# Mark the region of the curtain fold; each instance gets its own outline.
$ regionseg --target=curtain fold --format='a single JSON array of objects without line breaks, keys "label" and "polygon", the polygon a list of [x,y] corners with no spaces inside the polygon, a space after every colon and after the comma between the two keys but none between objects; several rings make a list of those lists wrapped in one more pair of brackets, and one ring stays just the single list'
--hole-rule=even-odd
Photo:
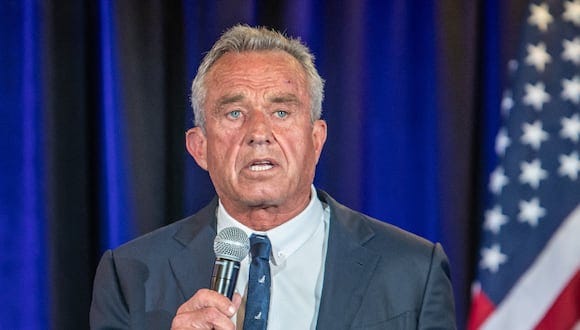
[{"label": "curtain fold", "polygon": [[135,231],[133,224],[135,220],[133,215],[135,207],[132,203],[132,196],[135,192],[130,190],[131,168],[129,163],[131,147],[128,142],[128,131],[130,127],[127,116],[126,100],[122,98],[123,91],[132,86],[124,84],[119,61],[119,31],[115,16],[115,1],[100,1],[99,5],[98,18],[100,29],[98,39],[98,48],[99,60],[96,64],[99,73],[98,77],[99,91],[98,99],[100,102],[97,109],[99,116],[97,128],[99,132],[97,138],[101,147],[97,150],[99,174],[99,206],[101,217],[99,223],[100,243],[103,248],[117,246],[130,239]]},{"label": "curtain fold", "polygon": [[0,87],[0,149],[4,155],[0,167],[2,178],[0,185],[0,247],[2,251],[0,255],[0,303],[3,307],[0,311],[0,328],[42,328],[48,321],[49,282],[45,275],[48,256],[45,247],[47,242],[44,183],[46,172],[42,164],[45,149],[43,135],[45,128],[43,121],[42,86],[39,73],[41,65],[40,28],[40,8],[34,1],[11,2],[0,8],[0,43],[2,47],[0,54],[0,64],[2,68]]}]

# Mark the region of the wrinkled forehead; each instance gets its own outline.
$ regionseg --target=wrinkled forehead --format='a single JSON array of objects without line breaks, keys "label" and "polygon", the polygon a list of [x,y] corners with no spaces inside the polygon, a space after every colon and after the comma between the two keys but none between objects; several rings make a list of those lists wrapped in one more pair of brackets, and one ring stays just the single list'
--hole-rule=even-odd
[{"label": "wrinkled forehead", "polygon": [[271,92],[280,93],[294,93],[301,98],[309,98],[306,78],[306,74],[299,63],[291,56],[283,52],[270,52],[258,52],[236,53],[227,54],[220,58],[211,69],[206,78],[209,95],[215,96],[226,91],[238,90],[246,88],[262,91],[267,89]]},{"label": "wrinkled forehead", "polygon": [[300,78],[301,82],[306,81],[306,71],[298,61],[291,55],[284,51],[278,50],[268,50],[266,51],[228,52],[219,57],[210,68],[208,72],[208,76],[224,75],[234,71],[244,73],[258,73],[266,76],[274,70],[293,74]]}]

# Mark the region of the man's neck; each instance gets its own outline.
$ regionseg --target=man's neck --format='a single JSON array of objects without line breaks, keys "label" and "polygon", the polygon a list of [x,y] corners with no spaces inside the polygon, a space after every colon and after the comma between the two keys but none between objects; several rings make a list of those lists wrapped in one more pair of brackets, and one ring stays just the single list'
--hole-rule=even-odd
[{"label": "man's neck", "polygon": [[313,188],[304,197],[289,205],[279,206],[281,205],[254,205],[250,206],[244,205],[239,205],[230,201],[220,199],[221,204],[229,215],[245,226],[254,230],[264,232],[277,227],[285,223],[294,218],[307,208],[313,197],[312,195],[314,190]]}]

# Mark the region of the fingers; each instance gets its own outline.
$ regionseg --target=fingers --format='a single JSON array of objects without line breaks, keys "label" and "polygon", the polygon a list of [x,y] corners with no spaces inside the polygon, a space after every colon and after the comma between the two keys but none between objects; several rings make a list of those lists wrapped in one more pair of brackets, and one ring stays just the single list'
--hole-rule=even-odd
[{"label": "fingers", "polygon": [[220,294],[215,291],[207,289],[200,289],[195,295],[183,304],[180,307],[177,312],[178,314],[181,312],[195,311],[196,310],[209,307],[213,307],[217,309],[224,314],[226,314],[230,317],[234,315],[237,310],[236,306],[226,297]]},{"label": "fingers", "polygon": [[232,298],[232,303],[234,306],[236,311],[238,310],[242,302],[242,296],[237,292],[235,292],[233,297]]},{"label": "fingers", "polygon": [[174,317],[171,328],[172,330],[185,329],[199,329],[234,330],[235,327],[231,320],[214,308],[210,307],[195,311],[178,314]]},{"label": "fingers", "polygon": [[206,289],[201,289],[193,297],[180,306],[172,322],[172,330],[185,329],[216,329],[233,330],[236,328],[230,318],[237,312],[241,302],[241,296],[237,293],[233,298],[233,302],[226,297],[214,291]]}]

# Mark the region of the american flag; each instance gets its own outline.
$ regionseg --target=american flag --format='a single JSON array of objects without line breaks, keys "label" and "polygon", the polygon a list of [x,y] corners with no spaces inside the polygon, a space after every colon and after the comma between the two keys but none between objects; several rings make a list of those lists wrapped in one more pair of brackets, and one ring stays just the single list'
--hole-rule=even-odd
[{"label": "american flag", "polygon": [[477,277],[472,289],[472,305],[468,329],[580,329],[580,69],[580,0],[563,1],[534,1],[529,4],[518,60],[510,61],[511,88],[505,92],[501,107],[503,122],[496,139],[497,166],[489,178],[489,204],[483,216]]}]

